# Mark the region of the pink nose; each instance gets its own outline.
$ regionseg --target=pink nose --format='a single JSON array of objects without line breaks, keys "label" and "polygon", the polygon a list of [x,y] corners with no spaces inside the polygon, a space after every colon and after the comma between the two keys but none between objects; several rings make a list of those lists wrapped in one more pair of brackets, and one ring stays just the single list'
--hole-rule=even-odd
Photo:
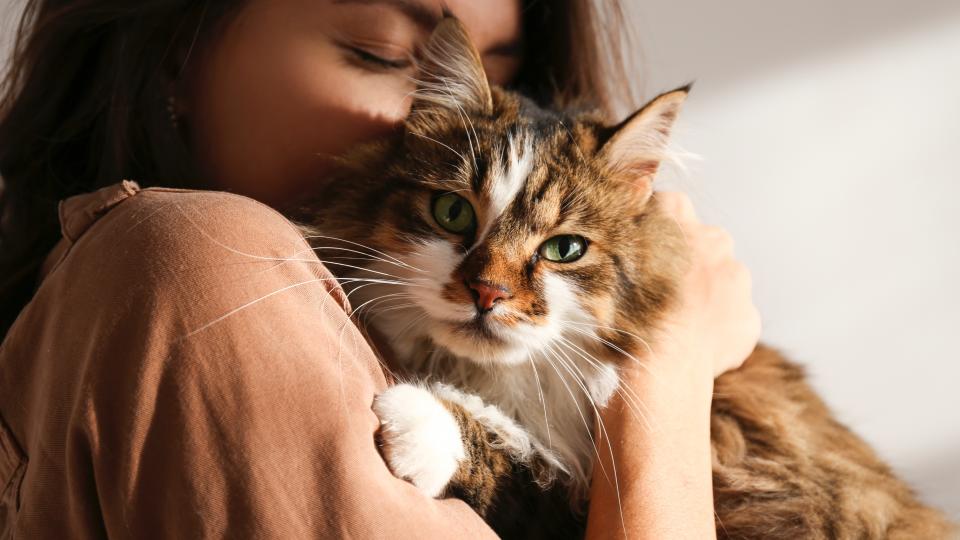
[{"label": "pink nose", "polygon": [[466,284],[471,290],[478,310],[482,313],[492,310],[494,304],[504,299],[510,298],[510,292],[506,287],[482,281],[471,281]]}]

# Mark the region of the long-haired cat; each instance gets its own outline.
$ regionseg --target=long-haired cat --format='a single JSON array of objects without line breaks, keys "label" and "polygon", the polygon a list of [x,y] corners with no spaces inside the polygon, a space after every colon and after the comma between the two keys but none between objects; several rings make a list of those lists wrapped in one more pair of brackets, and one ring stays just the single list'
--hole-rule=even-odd
[{"label": "long-haired cat", "polygon": [[[420,53],[417,91],[408,120],[396,135],[364,147],[344,159],[342,169],[299,217],[319,254],[341,280],[358,315],[394,349],[405,380],[377,397],[373,408],[381,420],[380,445],[390,469],[431,495],[463,498],[504,537],[581,537],[595,450],[592,433],[597,410],[617,391],[638,408],[643,398],[618,384],[617,365],[639,361],[655,337],[658,318],[670,306],[685,264],[684,243],[676,225],[660,212],[650,184],[665,153],[668,134],[688,91],[681,89],[660,96],[617,126],[606,126],[597,114],[548,111],[517,94],[488,85],[480,61],[461,24],[448,17],[438,27]],[[714,490],[718,537],[737,538],[944,538],[950,525],[935,511],[926,507],[861,440],[835,420],[805,382],[801,369],[761,345],[741,368],[717,380],[712,419]]]}]

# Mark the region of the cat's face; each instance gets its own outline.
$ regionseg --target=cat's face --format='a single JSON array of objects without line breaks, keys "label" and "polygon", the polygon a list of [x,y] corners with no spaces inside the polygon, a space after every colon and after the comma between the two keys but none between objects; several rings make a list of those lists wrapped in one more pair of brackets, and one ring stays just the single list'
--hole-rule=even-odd
[{"label": "cat's face", "polygon": [[[669,242],[670,232],[653,210],[650,187],[669,127],[686,92],[666,93],[618,128],[606,128],[592,115],[573,116],[545,111],[513,93],[487,87],[480,68],[469,62],[468,54],[457,65],[459,88],[448,84],[416,104],[403,136],[352,156],[341,184],[332,189],[325,228],[377,252],[376,259],[341,266],[331,257],[334,271],[358,281],[345,283],[354,307],[368,310],[371,323],[395,343],[426,340],[458,356],[481,362],[517,363],[538,355],[570,354],[593,336],[593,342],[615,347],[626,344],[638,324],[666,302],[675,265],[656,246]],[[453,25],[444,54],[461,39]]]}]

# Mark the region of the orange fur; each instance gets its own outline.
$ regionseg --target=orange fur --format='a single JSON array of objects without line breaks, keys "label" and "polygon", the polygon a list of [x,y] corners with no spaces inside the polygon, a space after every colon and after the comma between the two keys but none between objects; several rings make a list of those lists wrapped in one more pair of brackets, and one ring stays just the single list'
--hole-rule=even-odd
[{"label": "orange fur", "polygon": [[[678,280],[686,265],[685,245],[675,223],[660,213],[648,189],[685,90],[665,94],[619,126],[606,127],[596,114],[547,111],[514,93],[479,84],[476,53],[452,55],[469,66],[452,67],[471,73],[465,89],[478,95],[432,97],[414,103],[414,116],[401,134],[369,145],[344,158],[342,170],[299,215],[311,231],[322,231],[324,241],[314,240],[323,259],[333,236],[355,249],[361,244],[368,260],[331,268],[347,281],[346,289],[368,294],[401,290],[413,298],[426,283],[438,282],[435,296],[421,302],[443,304],[448,319],[472,307],[470,280],[492,283],[509,292],[497,309],[458,325],[431,315],[432,304],[400,309],[399,323],[382,326],[395,345],[408,342],[404,367],[412,375],[468,384],[487,401],[511,411],[516,422],[531,421],[522,405],[539,415],[538,396],[502,392],[520,381],[502,381],[503,373],[529,378],[534,375],[497,366],[497,356],[508,348],[503,333],[548,327],[558,300],[547,293],[551,276],[575,292],[576,308],[592,321],[593,339],[583,343],[583,351],[607,366],[626,361],[623,351],[641,354],[656,337],[657,322],[674,301]],[[741,369],[718,378],[712,420],[715,505],[720,538],[946,538],[952,527],[939,513],[925,506],[861,439],[840,424],[806,383],[800,368],[761,345]],[[470,454],[448,489],[469,502],[504,535],[518,537],[581,535],[577,502],[586,496],[584,472],[589,473],[593,455],[571,452],[520,463],[506,458],[496,432],[451,403]],[[430,212],[437,195],[457,192],[477,213],[477,230],[460,234],[442,228]],[[583,257],[567,264],[546,260],[536,251],[548,238],[564,234],[579,234],[590,242]],[[527,142],[534,153],[521,183],[505,204],[501,183],[509,183],[510,150],[519,141]],[[471,47],[460,25],[445,21],[432,45]],[[417,264],[439,267],[430,272],[405,261],[426,247],[443,251],[450,260],[416,259]],[[445,328],[472,347],[449,352],[437,328]],[[581,429],[569,421],[566,436],[589,442],[591,425]],[[445,76],[434,62],[430,89]],[[416,322],[426,312],[433,328]],[[374,283],[388,275],[398,283]],[[443,52],[430,50],[434,61]]]}]

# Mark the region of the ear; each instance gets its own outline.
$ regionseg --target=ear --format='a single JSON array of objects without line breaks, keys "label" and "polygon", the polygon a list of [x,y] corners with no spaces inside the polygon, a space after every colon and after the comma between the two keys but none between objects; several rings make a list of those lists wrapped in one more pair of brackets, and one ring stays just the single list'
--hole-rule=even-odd
[{"label": "ear", "polygon": [[416,77],[417,87],[407,123],[413,129],[427,127],[435,121],[453,112],[491,114],[493,107],[490,87],[485,74],[480,56],[462,23],[453,16],[447,16],[442,19],[418,53],[417,65],[418,73]]},{"label": "ear", "polygon": [[646,202],[652,192],[652,183],[660,163],[666,156],[670,133],[682,105],[686,99],[691,86],[687,86],[662,94],[631,115],[618,125],[602,130],[600,137],[606,140],[600,150],[600,158],[605,161],[612,176],[616,179],[634,184],[638,189],[642,202]]}]

